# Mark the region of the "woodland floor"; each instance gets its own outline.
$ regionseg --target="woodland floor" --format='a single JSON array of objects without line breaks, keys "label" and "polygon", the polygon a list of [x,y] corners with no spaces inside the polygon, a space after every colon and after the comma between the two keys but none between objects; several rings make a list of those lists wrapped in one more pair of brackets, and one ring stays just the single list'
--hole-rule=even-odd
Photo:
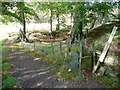
[{"label": "woodland floor", "polygon": [[37,58],[20,50],[15,49],[10,43],[7,43],[11,41],[7,41],[6,44],[10,49],[10,51],[8,52],[3,52],[2,54],[10,59],[10,63],[15,66],[10,72],[11,73],[13,77],[15,77],[17,82],[19,83],[21,87],[26,88],[102,88],[102,85],[94,78],[88,78],[88,79],[81,82],[81,81],[74,82],[69,80],[70,81],[59,81],[55,76],[53,72],[52,74],[51,67],[52,69],[52,65],[51,63],[46,61],[47,60],[42,60],[36,61],[35,58]]}]

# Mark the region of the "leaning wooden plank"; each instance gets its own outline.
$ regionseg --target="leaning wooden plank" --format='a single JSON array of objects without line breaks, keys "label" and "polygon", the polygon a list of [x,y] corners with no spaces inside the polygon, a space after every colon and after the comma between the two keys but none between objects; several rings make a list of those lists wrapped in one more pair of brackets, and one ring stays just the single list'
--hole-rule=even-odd
[{"label": "leaning wooden plank", "polygon": [[99,59],[100,62],[104,62],[103,61],[108,50],[110,46],[110,42],[111,43],[114,36],[116,32],[117,28],[118,27],[114,27],[108,41],[105,46],[103,51]]},{"label": "leaning wooden plank", "polygon": [[96,73],[95,72],[97,69],[101,61],[102,62],[103,62],[106,54],[109,48],[113,38],[115,34],[118,27],[115,26],[113,29],[111,34],[108,40],[108,41],[105,46],[101,55],[100,56],[100,57],[97,63],[92,72],[92,73]]}]

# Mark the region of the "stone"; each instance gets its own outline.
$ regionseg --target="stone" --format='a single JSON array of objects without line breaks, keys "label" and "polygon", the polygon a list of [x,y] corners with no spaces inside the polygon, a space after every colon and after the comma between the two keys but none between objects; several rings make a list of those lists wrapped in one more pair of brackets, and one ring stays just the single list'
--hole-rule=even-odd
[{"label": "stone", "polygon": [[105,60],[105,64],[109,66],[110,64],[110,66],[114,65],[114,61],[115,62],[117,58],[114,56],[107,56]]},{"label": "stone", "polygon": [[117,77],[118,74],[114,72],[111,72],[109,75],[113,77]]},{"label": "stone", "polygon": [[107,76],[117,77],[118,75],[119,74],[115,71],[113,71],[111,67],[108,67],[105,73],[106,73]]},{"label": "stone", "polygon": [[72,59],[71,64],[71,70],[75,70],[78,69],[78,53],[76,52],[71,52]]},{"label": "stone", "polygon": [[106,68],[107,67],[101,67],[99,70],[99,75],[103,76],[105,74]]}]

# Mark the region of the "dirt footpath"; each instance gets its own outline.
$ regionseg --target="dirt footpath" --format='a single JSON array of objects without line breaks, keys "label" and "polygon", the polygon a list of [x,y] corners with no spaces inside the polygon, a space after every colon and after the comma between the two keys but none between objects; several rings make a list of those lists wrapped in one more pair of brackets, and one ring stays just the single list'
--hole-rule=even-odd
[{"label": "dirt footpath", "polygon": [[96,82],[93,80],[89,80],[84,83],[84,86],[80,86],[80,82],[64,81],[59,81],[51,71],[52,65],[52,64],[44,60],[36,60],[36,57],[33,56],[29,54],[27,54],[24,52],[14,49],[10,43],[6,43],[11,50],[12,51],[7,52],[3,52],[3,56],[5,56],[9,58],[10,59],[10,63],[16,67],[12,70],[10,72],[17,80],[21,85],[24,88],[101,88],[101,85],[97,82]]}]

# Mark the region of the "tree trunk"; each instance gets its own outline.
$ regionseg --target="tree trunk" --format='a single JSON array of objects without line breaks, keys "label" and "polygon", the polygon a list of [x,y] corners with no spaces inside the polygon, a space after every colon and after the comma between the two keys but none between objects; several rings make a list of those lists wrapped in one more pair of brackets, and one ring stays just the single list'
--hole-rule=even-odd
[{"label": "tree trunk", "polygon": [[117,3],[119,3],[118,8],[118,17],[120,23],[120,1]]},{"label": "tree trunk", "polygon": [[73,18],[73,29],[71,33],[71,44],[75,41],[76,31],[77,27],[76,29],[77,25],[77,21],[76,23],[77,19],[76,13],[74,13]]},{"label": "tree trunk", "polygon": [[[15,42],[26,41],[24,42],[29,42],[28,38],[26,36],[26,24],[25,13],[24,8],[19,7],[19,9],[22,11],[18,14],[20,14],[20,18],[22,18],[22,20],[21,24],[23,25],[23,29],[20,28],[20,32],[18,37],[15,41]],[[25,3],[22,3],[22,6],[25,7]]]},{"label": "tree trunk", "polygon": [[25,37],[26,35],[26,22],[24,12],[23,13],[23,31]]},{"label": "tree trunk", "polygon": [[[71,28],[73,24],[73,12],[71,12]],[[73,6],[71,6],[71,10],[73,10]]]},{"label": "tree trunk", "polygon": [[28,38],[26,36],[26,21],[24,11],[23,13],[23,41],[28,42],[29,42]]},{"label": "tree trunk", "polygon": [[54,10],[50,9],[51,16],[50,17],[50,28],[51,34],[53,32],[52,29],[52,23],[53,11]]},{"label": "tree trunk", "polygon": [[[24,33],[23,37],[23,41],[25,41],[26,35],[26,24],[25,15],[24,11],[25,12],[23,8],[22,14],[21,12],[23,20],[23,35]],[[25,8],[25,3],[23,3],[23,5]]]},{"label": "tree trunk", "polygon": [[75,12],[73,16],[74,21],[73,22],[73,26],[74,32],[72,40],[72,44],[75,40],[75,38],[79,39],[79,34],[80,36],[80,41],[82,39],[83,35],[83,30],[82,32],[83,26],[83,22],[79,20],[81,18],[80,15],[79,16],[77,12]]},{"label": "tree trunk", "polygon": [[59,8],[57,6],[57,14],[56,14],[58,25],[57,23],[56,30],[60,30],[60,26],[59,17]]},{"label": "tree trunk", "polygon": [[78,27],[80,31],[80,39],[82,39],[83,33],[82,28],[83,30],[83,22],[81,22],[77,25],[80,25]]}]

